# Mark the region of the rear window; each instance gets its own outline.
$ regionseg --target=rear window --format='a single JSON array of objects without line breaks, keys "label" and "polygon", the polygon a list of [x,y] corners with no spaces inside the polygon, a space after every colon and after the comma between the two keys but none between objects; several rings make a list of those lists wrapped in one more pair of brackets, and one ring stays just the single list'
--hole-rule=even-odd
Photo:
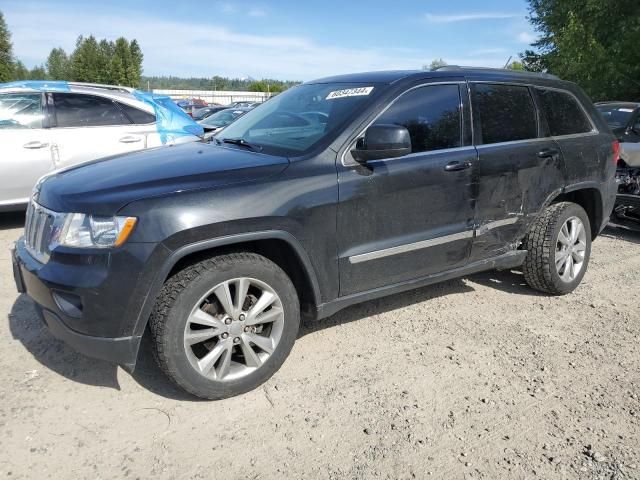
[{"label": "rear window", "polygon": [[84,127],[95,126],[130,125],[131,123],[118,106],[112,100],[105,98],[91,95],[63,93],[53,93],[55,112],[57,123],[57,127]]},{"label": "rear window", "polygon": [[522,86],[494,84],[474,84],[473,89],[473,102],[475,121],[478,126],[476,144],[487,144],[507,142],[537,138],[537,116],[535,106],[528,87]]},{"label": "rear window", "polygon": [[154,115],[145,111],[123,103],[117,103],[123,109],[125,113],[131,120],[135,124],[145,124],[154,123],[156,119]]},{"label": "rear window", "polygon": [[547,120],[551,136],[559,136],[586,133],[591,132],[593,127],[575,98],[571,95],[565,92],[540,88],[536,88],[541,108]]}]

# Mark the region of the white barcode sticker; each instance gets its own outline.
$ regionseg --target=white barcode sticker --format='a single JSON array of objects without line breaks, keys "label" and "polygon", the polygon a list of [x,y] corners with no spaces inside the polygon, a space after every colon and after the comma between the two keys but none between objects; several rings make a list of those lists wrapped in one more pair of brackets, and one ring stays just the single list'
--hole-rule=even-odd
[{"label": "white barcode sticker", "polygon": [[357,96],[366,96],[370,94],[375,87],[371,86],[369,87],[364,87],[345,89],[330,92],[327,96],[326,100]]}]

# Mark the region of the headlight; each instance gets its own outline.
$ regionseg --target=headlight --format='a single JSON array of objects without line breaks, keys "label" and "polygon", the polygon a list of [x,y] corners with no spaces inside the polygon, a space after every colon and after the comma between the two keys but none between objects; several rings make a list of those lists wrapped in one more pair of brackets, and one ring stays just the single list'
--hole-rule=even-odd
[{"label": "headlight", "polygon": [[138,220],[134,217],[126,217],[118,216],[110,217],[96,216],[77,213],[59,214],[55,220],[53,225],[50,250],[59,245],[78,248],[101,248],[118,247],[126,241]]}]

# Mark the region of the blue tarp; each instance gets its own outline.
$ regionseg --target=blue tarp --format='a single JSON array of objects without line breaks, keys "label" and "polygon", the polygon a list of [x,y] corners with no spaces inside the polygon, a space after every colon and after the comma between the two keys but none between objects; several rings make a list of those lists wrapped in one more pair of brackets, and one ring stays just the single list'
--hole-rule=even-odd
[{"label": "blue tarp", "polygon": [[67,92],[71,89],[66,81],[13,81],[15,82],[0,83],[0,89],[7,89],[22,88],[43,91],[58,91]]},{"label": "blue tarp", "polygon": [[[164,144],[184,136],[202,136],[204,132],[203,128],[190,117],[167,96],[155,95],[151,93],[137,90],[133,90],[133,94],[135,98],[148,104],[153,107],[156,118],[156,127],[162,142]],[[14,82],[4,83],[0,84],[0,90],[7,89],[23,88],[32,90],[45,91],[67,92],[71,90],[67,81],[16,81]]]},{"label": "blue tarp", "polygon": [[151,93],[137,90],[134,90],[133,95],[138,99],[152,106],[155,112],[157,129],[163,144],[178,137],[189,135],[201,136],[205,133],[203,127],[198,124],[190,117],[168,96],[155,95]]}]

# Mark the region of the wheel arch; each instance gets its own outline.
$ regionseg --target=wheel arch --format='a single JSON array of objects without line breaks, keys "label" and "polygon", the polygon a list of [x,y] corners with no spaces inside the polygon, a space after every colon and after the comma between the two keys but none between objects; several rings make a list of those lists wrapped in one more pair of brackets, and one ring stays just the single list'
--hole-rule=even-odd
[{"label": "wheel arch", "polygon": [[187,266],[209,257],[234,252],[245,251],[259,254],[264,256],[280,266],[291,279],[299,296],[302,314],[313,316],[321,302],[320,290],[315,271],[306,252],[296,238],[288,232],[282,231],[263,231],[226,236],[184,245],[171,253],[154,280],[137,320],[134,330],[135,334],[142,335],[147,325],[151,311],[158,295],[167,279]]},{"label": "wheel arch", "polygon": [[586,212],[590,222],[592,240],[596,239],[600,232],[602,224],[604,220],[603,215],[603,199],[599,188],[588,184],[586,185],[579,185],[566,189],[551,200],[548,204],[563,202],[571,202],[580,205]]}]

